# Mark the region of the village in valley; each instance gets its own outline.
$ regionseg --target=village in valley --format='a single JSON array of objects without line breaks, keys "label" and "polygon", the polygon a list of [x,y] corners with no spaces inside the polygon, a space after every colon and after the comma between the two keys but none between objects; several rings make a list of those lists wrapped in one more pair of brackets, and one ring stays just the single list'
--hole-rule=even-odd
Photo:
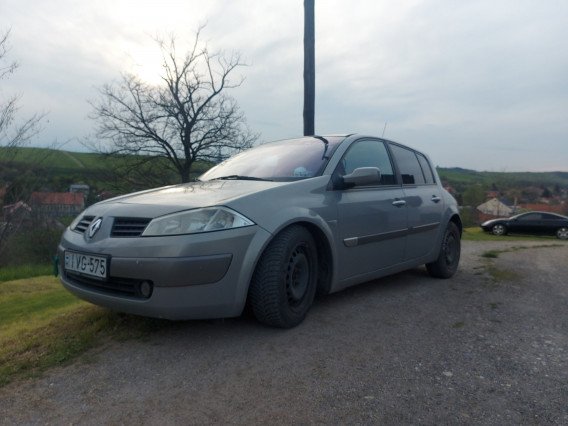
[{"label": "village in valley", "polygon": [[[177,183],[174,176],[164,175],[162,181],[130,181],[116,174],[115,162],[102,156],[93,159],[97,154],[60,151],[50,151],[46,161],[35,165],[31,158],[38,155],[35,148],[21,148],[16,160],[2,164],[0,175],[0,246],[3,250],[0,256],[0,265],[10,265],[24,261],[50,262],[62,232],[80,212],[93,203],[126,193],[158,186],[164,182],[171,184]],[[456,168],[437,168],[443,185],[458,201],[465,226],[477,226],[486,220],[498,217],[506,217],[527,211],[543,211],[568,215],[568,172],[530,173],[480,172]],[[192,179],[210,167],[212,164],[199,164]],[[17,176],[17,170],[23,171]]]}]

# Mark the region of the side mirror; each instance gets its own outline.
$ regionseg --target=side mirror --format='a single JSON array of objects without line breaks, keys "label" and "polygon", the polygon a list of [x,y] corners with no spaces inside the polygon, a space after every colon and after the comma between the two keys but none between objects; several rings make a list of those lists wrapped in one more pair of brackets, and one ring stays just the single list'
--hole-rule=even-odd
[{"label": "side mirror", "polygon": [[361,167],[356,169],[351,173],[343,176],[343,183],[345,187],[352,187],[356,186],[365,185],[379,184],[381,179],[381,173],[378,167]]}]

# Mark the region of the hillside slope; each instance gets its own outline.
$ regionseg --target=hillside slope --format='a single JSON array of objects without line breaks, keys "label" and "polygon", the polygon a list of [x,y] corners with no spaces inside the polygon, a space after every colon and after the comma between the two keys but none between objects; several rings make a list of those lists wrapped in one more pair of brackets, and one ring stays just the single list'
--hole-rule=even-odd
[{"label": "hillside slope", "polygon": [[[55,190],[64,190],[68,184],[82,182],[103,190],[114,177],[113,172],[116,165],[115,160],[96,153],[87,153],[64,151],[41,148],[20,148],[16,150],[14,158],[10,164],[2,163],[4,149],[0,147],[0,183],[12,181],[10,174],[14,175],[20,170],[35,170],[42,173],[43,186]],[[494,188],[503,189],[537,187],[568,189],[568,172],[483,172],[456,167],[452,168],[438,168],[438,172],[444,184],[451,186],[458,192],[462,192],[473,185],[480,185],[486,189]],[[200,173],[206,170],[209,165],[203,164],[198,164],[195,171]],[[171,183],[175,183],[174,175]]]}]

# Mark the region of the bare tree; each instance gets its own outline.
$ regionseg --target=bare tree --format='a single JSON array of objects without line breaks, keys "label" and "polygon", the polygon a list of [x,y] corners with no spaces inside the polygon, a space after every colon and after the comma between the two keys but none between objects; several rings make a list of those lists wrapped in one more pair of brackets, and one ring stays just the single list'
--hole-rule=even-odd
[{"label": "bare tree", "polygon": [[[5,97],[0,86],[0,171],[4,172],[11,167],[18,148],[27,144],[31,138],[41,130],[41,121],[45,114],[35,114],[26,119],[18,120],[17,116],[21,95],[14,95]],[[0,263],[2,263],[2,257],[8,238],[16,233],[22,224],[26,208],[24,195],[30,192],[21,190],[22,184],[25,180],[25,173],[19,173],[16,179],[6,182],[4,173],[0,173],[0,191],[4,194],[0,199],[0,242]],[[10,29],[0,34],[0,81],[9,77],[18,67],[17,62],[6,60],[9,49],[8,43],[10,35]],[[7,198],[16,203],[4,210]],[[9,191],[11,197],[7,196]]]},{"label": "bare tree", "polygon": [[[40,123],[45,114],[35,114],[28,118],[21,121],[17,121],[17,113],[19,109],[19,102],[22,95],[14,95],[7,97],[5,101],[3,96],[0,97],[0,161],[8,161],[12,159],[15,153],[15,148],[23,146],[34,136],[41,130]],[[10,30],[0,34],[0,81],[6,78],[10,75],[18,68],[18,64],[13,61],[7,61],[6,56],[9,50],[8,40],[10,35]]]},{"label": "bare tree", "polygon": [[149,161],[157,167],[173,170],[182,182],[188,182],[196,161],[216,162],[236,152],[251,146],[258,136],[250,131],[236,101],[225,92],[242,85],[243,77],[232,79],[235,70],[244,65],[238,54],[210,53],[206,43],[200,42],[200,29],[196,34],[192,49],[180,56],[176,53],[176,37],[170,36],[167,40],[157,39],[162,55],[163,74],[159,85],[151,85],[132,74],[123,74],[120,82],[103,86],[100,90],[100,98],[92,104],[94,111],[91,117],[98,122],[97,135],[99,139],[111,144],[101,151],[115,156],[129,154],[126,163],[131,170],[138,170],[141,162],[147,165]]}]

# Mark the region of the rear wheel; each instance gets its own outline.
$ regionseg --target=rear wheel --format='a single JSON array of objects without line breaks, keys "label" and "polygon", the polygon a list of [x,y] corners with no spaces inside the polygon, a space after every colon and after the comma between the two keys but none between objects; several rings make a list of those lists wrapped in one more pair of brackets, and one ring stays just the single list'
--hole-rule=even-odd
[{"label": "rear wheel", "polygon": [[461,248],[460,233],[458,227],[452,222],[450,222],[446,229],[443,237],[439,255],[436,261],[425,265],[430,275],[437,278],[450,278],[456,273],[459,263],[461,252]]},{"label": "rear wheel", "polygon": [[317,255],[316,246],[312,236],[303,226],[293,225],[280,232],[269,244],[262,255],[256,268],[250,285],[249,298],[255,317],[261,322],[268,325],[284,328],[291,328],[302,322],[313,302],[317,283]]},{"label": "rear wheel", "polygon": [[561,227],[563,228],[559,228],[556,233],[557,238],[564,240],[568,239],[568,227]]},{"label": "rear wheel", "polygon": [[501,236],[506,234],[506,228],[504,225],[500,224],[497,224],[492,227],[492,233],[497,236]]}]

